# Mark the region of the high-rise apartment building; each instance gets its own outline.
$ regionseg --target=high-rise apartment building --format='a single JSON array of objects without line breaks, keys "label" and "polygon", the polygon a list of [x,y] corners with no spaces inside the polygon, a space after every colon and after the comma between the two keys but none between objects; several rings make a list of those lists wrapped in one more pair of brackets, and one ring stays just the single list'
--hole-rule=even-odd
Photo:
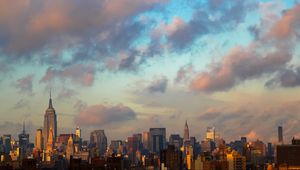
[{"label": "high-rise apartment building", "polygon": [[241,156],[238,152],[234,151],[230,152],[232,153],[227,153],[226,156],[228,163],[228,170],[246,170],[246,158],[245,156]]}]

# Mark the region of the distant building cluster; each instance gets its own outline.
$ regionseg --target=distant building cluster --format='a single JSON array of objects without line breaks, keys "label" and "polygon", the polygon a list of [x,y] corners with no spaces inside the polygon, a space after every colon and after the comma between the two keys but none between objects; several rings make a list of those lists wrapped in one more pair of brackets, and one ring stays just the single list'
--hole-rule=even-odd
[{"label": "distant building cluster", "polygon": [[29,136],[26,132],[24,122],[22,132],[18,135],[18,140],[14,140],[10,134],[4,134],[0,139],[0,170],[21,169],[72,169],[85,170],[94,169],[121,170],[126,169],[141,170],[143,169],[150,170],[232,170],[277,169],[281,170],[296,169],[300,169],[300,140],[293,138],[291,144],[284,144],[283,139],[283,129],[280,125],[278,128],[278,142],[266,144],[259,140],[253,141],[247,141],[247,137],[242,137],[238,140],[227,143],[224,140],[214,127],[208,127],[206,131],[206,135],[204,139],[200,141],[190,135],[189,128],[186,120],[183,131],[183,137],[179,134],[171,134],[167,140],[166,128],[149,128],[149,131],[133,134],[125,140],[111,140],[109,145],[104,130],[95,130],[90,133],[90,140],[86,141],[82,139],[82,134],[81,129],[77,127],[74,134],[58,134],[57,125],[57,117],[50,94],[49,104],[44,116],[44,127],[36,130],[35,143],[29,143]]}]

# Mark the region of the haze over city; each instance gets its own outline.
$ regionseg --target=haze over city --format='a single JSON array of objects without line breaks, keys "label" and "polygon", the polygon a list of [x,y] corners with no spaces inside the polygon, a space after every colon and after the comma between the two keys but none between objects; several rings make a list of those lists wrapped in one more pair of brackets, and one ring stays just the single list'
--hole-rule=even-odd
[{"label": "haze over city", "polygon": [[184,0],[92,0],[88,1],[60,0],[11,0],[10,2],[0,1],[0,87],[1,91],[0,134],[9,133],[16,137],[22,130],[23,120],[33,142],[37,128],[43,127],[44,114],[48,106],[50,89],[57,117],[58,133],[72,133],[77,126],[81,127],[83,139],[88,139],[93,129],[104,129],[108,140],[125,139],[134,132],[141,133],[152,127],[167,127],[167,137],[172,133],[182,134],[185,121],[189,121],[189,132],[199,140],[205,138],[206,128],[213,126],[227,142],[244,136],[251,140],[259,139],[268,142],[277,141],[277,126],[284,126],[284,141],[290,141],[293,136],[300,136],[300,87],[299,43],[300,27],[300,6],[297,1],[255,0],[214,0],[208,1]]}]

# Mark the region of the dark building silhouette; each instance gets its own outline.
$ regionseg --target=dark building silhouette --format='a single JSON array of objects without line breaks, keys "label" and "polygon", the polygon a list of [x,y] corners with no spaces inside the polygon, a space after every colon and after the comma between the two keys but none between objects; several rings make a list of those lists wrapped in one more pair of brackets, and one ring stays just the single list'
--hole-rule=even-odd
[{"label": "dark building silhouette", "polygon": [[284,165],[289,166],[298,166],[296,167],[300,168],[300,140],[298,139],[294,139],[293,137],[292,144],[290,145],[277,145],[277,162],[278,166]]},{"label": "dark building silhouette", "polygon": [[165,149],[166,143],[166,128],[150,128],[149,132],[150,138],[150,148],[151,152],[160,154],[160,150]]},{"label": "dark building silhouette", "polygon": [[283,144],[283,130],[282,126],[278,126],[278,142],[281,144]]},{"label": "dark building silhouette", "polygon": [[25,128],[25,124],[23,121],[23,129],[22,133],[18,135],[19,139],[19,143],[20,151],[20,153],[21,151],[20,156],[21,161],[24,157],[25,159],[25,155],[29,144],[29,134],[26,133]]},{"label": "dark building silhouette", "polygon": [[164,167],[166,167],[171,170],[181,170],[183,165],[182,160],[182,152],[178,150],[176,150],[174,145],[169,145],[167,149],[161,151],[160,154],[161,164],[164,164]]}]

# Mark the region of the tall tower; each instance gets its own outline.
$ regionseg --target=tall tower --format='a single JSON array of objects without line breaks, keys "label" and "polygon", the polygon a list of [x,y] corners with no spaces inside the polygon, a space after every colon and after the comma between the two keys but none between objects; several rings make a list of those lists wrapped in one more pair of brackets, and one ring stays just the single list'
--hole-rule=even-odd
[{"label": "tall tower", "polygon": [[184,141],[185,141],[189,140],[189,130],[188,125],[186,120],[184,130]]},{"label": "tall tower", "polygon": [[44,145],[43,140],[43,136],[42,129],[38,129],[37,128],[36,133],[35,147],[37,150],[41,150],[39,151],[43,150],[43,143]]},{"label": "tall tower", "polygon": [[100,156],[104,155],[106,151],[107,147],[107,138],[104,132],[104,130],[95,130],[91,132],[90,141],[91,144],[93,145],[98,149],[99,153]]},{"label": "tall tower", "polygon": [[278,126],[278,140],[279,144],[283,144],[283,130],[282,126]]},{"label": "tall tower", "polygon": [[20,159],[23,159],[25,157],[25,153],[26,153],[29,142],[29,134],[26,134],[25,127],[25,122],[23,122],[23,130],[21,134],[19,134],[19,145],[21,150],[19,151],[21,151],[20,155]]},{"label": "tall tower", "polygon": [[78,127],[77,126],[75,133],[75,134],[77,138],[81,138],[81,129]]},{"label": "tall tower", "polygon": [[71,135],[70,134],[70,138],[69,136],[66,152],[66,157],[69,162],[71,156],[74,154],[74,150],[73,139]]},{"label": "tall tower", "polygon": [[54,142],[57,136],[57,121],[55,109],[53,108],[51,95],[51,91],[50,90],[50,95],[48,108],[46,109],[44,117],[44,127],[43,132],[44,142],[44,146],[47,146],[49,134],[50,133],[50,129],[52,129],[53,132],[51,141]]}]

